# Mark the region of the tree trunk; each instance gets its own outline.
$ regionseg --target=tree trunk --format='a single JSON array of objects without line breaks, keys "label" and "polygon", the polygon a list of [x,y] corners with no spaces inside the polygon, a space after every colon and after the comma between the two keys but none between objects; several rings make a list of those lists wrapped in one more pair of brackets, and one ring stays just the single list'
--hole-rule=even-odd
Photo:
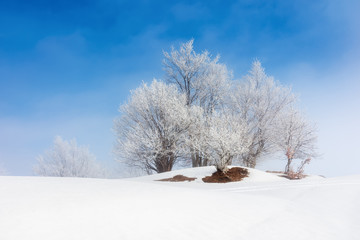
[{"label": "tree trunk", "polygon": [[254,168],[256,167],[256,157],[252,157],[251,155],[248,155],[242,158],[243,162],[243,164],[245,167]]},{"label": "tree trunk", "polygon": [[171,154],[163,156],[159,156],[155,161],[156,172],[159,173],[170,171],[171,171],[175,161],[175,157],[174,154],[171,153]]},{"label": "tree trunk", "polygon": [[287,162],[285,169],[285,173],[288,174],[290,170],[290,166],[292,162],[292,160],[293,159],[289,158],[288,157]]},{"label": "tree trunk", "polygon": [[195,167],[208,166],[209,163],[207,158],[206,158],[202,156],[201,157],[201,153],[197,151],[193,151],[191,154],[192,163],[192,167]]}]

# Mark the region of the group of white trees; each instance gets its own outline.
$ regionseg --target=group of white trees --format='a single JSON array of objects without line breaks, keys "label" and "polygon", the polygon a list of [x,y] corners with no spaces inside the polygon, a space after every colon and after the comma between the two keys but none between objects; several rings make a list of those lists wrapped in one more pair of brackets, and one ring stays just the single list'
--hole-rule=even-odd
[{"label": "group of white trees", "polygon": [[247,167],[255,167],[259,158],[271,153],[282,152],[288,161],[285,171],[288,172],[293,159],[301,159],[314,157],[316,136],[314,127],[306,121],[300,112],[295,108],[296,100],[289,87],[284,87],[266,74],[259,61],[255,61],[248,75],[240,81],[232,81],[232,75],[224,64],[218,63],[219,57],[212,58],[208,52],[195,53],[192,40],[181,45],[179,50],[172,48],[170,53],[164,52],[164,67],[166,75],[166,82],[154,80],[150,85],[144,84],[131,93],[130,99],[120,107],[121,117],[115,120],[114,128],[117,138],[115,149],[116,155],[130,165],[142,168],[149,173],[170,171],[177,162],[190,164],[194,167],[210,165],[215,165],[219,171],[226,171],[228,165],[234,161],[238,161]]},{"label": "group of white trees", "polygon": [[[224,64],[219,63],[219,57],[212,58],[208,52],[196,53],[193,48],[193,39],[181,45],[178,51],[173,48],[169,53],[164,51],[165,82],[155,80],[149,85],[144,83],[132,92],[128,102],[120,107],[121,116],[115,120],[114,127],[116,135],[116,144],[114,150],[117,157],[131,166],[137,167],[149,173],[171,171],[175,164],[180,163],[194,167],[213,165],[220,171],[227,171],[227,166],[237,161],[245,166],[254,168],[260,157],[280,151],[287,161],[285,172],[291,171],[291,164],[294,159],[302,159],[304,164],[316,155],[315,147],[316,137],[314,128],[295,107],[296,99],[290,88],[283,86],[271,77],[267,76],[259,61],[254,62],[248,75],[239,81],[232,80],[232,74]],[[34,170],[37,175],[68,177],[105,177],[105,172],[86,147],[77,146],[75,139],[69,142],[56,137],[53,148],[38,158],[38,163]]]}]

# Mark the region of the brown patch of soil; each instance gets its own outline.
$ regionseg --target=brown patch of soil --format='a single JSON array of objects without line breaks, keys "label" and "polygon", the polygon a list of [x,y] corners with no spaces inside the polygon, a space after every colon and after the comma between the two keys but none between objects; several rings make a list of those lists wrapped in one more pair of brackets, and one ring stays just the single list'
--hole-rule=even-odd
[{"label": "brown patch of soil", "polygon": [[177,182],[190,181],[188,182],[193,181],[197,178],[192,178],[181,175],[177,175],[171,178],[161,179],[157,181],[162,181]]},{"label": "brown patch of soil", "polygon": [[234,167],[227,170],[226,173],[219,171],[214,172],[211,176],[209,176],[202,178],[203,181],[207,183],[223,183],[232,182],[241,181],[243,178],[248,177],[249,173],[247,169],[239,167]]}]

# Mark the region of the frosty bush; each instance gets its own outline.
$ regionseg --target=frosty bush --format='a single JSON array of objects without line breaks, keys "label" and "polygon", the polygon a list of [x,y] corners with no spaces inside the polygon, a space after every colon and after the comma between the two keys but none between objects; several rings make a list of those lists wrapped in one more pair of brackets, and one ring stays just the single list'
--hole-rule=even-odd
[{"label": "frosty bush", "polygon": [[34,168],[35,175],[45,176],[64,177],[105,177],[105,170],[97,164],[95,160],[95,156],[90,153],[87,147],[79,146],[77,145],[76,140],[66,141],[61,138],[62,137],[57,136],[54,141],[54,147],[44,153],[44,155],[40,155],[37,159],[38,163]]}]

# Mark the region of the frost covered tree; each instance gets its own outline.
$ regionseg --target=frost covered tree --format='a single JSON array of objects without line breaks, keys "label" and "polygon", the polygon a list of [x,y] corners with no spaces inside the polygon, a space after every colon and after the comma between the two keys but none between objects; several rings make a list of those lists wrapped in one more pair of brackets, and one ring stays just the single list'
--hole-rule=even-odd
[{"label": "frost covered tree", "polygon": [[[164,51],[164,66],[166,73],[166,79],[168,83],[175,84],[178,88],[178,90],[186,96],[186,105],[190,107],[197,106],[203,109],[202,113],[208,121],[211,117],[211,116],[216,109],[223,105],[224,101],[224,96],[228,93],[230,86],[231,73],[227,69],[225,65],[218,62],[219,57],[211,58],[210,54],[206,51],[199,54],[194,51],[193,46],[193,40],[188,41],[188,42],[181,44],[180,49],[176,51],[173,47],[170,53]],[[192,164],[193,167],[201,166],[205,166],[210,162],[206,157],[207,153],[201,152],[206,149],[203,146],[201,151],[196,151],[195,149],[200,149],[199,146],[192,146],[192,143],[196,144],[201,142],[201,136],[205,134],[199,131],[206,130],[206,127],[197,125],[197,128],[191,128],[195,131],[188,131],[189,137],[192,141],[188,142],[191,156]],[[198,116],[190,116],[197,120]]]},{"label": "frost covered tree", "polygon": [[222,172],[226,172],[227,166],[232,164],[233,159],[242,154],[248,151],[248,144],[246,136],[247,128],[246,124],[240,121],[238,117],[232,115],[226,112],[221,113],[217,112],[212,117],[210,120],[209,127],[207,132],[207,136],[204,138],[207,148],[207,159],[216,166],[217,170]]},{"label": "frost covered tree", "polygon": [[186,96],[178,92],[174,85],[167,85],[160,81],[154,80],[149,87],[145,82],[142,86],[131,92],[131,96],[128,102],[120,107],[121,117],[115,121],[114,129],[117,136],[114,152],[120,159],[124,159],[128,165],[141,168],[149,173],[155,172],[159,173],[172,170],[173,165],[183,156],[183,151],[186,132],[190,125],[189,111],[192,111],[186,105]]},{"label": "frost covered tree", "polygon": [[276,134],[275,143],[277,148],[286,156],[287,162],[285,169],[285,173],[288,173],[291,168],[291,164],[294,159],[304,159],[306,164],[310,159],[317,156],[316,149],[316,140],[317,140],[315,127],[306,121],[306,120],[300,112],[289,107],[288,111],[284,112],[282,117],[278,119],[276,130]]},{"label": "frost covered tree", "polygon": [[271,77],[267,76],[259,61],[255,61],[252,66],[252,68],[247,76],[233,87],[233,90],[229,104],[231,108],[248,126],[248,130],[246,134],[250,145],[248,151],[241,155],[241,160],[245,166],[254,168],[259,158],[267,154],[275,151],[272,139],[274,138],[275,123],[280,116],[281,118],[281,112],[294,102],[295,98],[290,88],[282,86]]},{"label": "frost covered tree", "polygon": [[105,177],[105,172],[103,168],[97,163],[94,155],[90,153],[87,147],[77,145],[76,140],[67,141],[62,139],[61,137],[57,136],[54,141],[54,146],[49,150],[44,153],[44,155],[40,155],[37,159],[37,165],[33,168],[36,175],[44,176],[65,177],[95,177],[93,178],[101,177]]}]

